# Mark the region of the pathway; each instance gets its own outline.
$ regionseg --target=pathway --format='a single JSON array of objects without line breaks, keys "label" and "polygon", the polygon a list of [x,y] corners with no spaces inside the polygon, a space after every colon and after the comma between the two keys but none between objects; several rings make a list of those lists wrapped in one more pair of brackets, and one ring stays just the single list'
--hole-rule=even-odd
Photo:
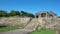
[{"label": "pathway", "polygon": [[29,30],[23,29],[17,29],[19,30],[15,30],[4,32],[0,33],[1,34],[28,34],[33,31]]}]

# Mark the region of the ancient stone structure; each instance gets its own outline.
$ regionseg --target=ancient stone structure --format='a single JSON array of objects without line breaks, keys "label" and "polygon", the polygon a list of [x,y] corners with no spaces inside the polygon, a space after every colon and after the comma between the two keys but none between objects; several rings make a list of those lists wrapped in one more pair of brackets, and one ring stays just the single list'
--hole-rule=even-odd
[{"label": "ancient stone structure", "polygon": [[[2,24],[8,26],[21,25],[23,25],[23,29],[27,30],[36,31],[34,30],[44,28],[48,29],[59,30],[60,32],[60,18],[58,18],[56,14],[52,12],[38,12],[40,13],[36,13],[35,17],[37,18],[24,17],[7,17],[9,18],[4,17],[0,18],[0,24]],[[46,17],[46,18],[45,19],[45,17]],[[51,17],[52,17],[52,18],[51,19]],[[56,18],[55,19],[55,17],[56,17]]]},{"label": "ancient stone structure", "polygon": [[46,11],[42,12],[36,13],[35,17],[37,18],[42,17],[56,17],[57,15],[51,11],[49,12],[44,12]]}]

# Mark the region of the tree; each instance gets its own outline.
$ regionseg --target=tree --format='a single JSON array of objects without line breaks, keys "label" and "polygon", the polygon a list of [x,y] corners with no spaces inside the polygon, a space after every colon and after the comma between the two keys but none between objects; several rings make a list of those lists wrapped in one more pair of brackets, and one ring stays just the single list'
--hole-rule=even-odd
[{"label": "tree", "polygon": [[6,17],[7,16],[7,12],[2,10],[0,10],[0,17]]},{"label": "tree", "polygon": [[22,11],[21,12],[13,10],[10,11],[10,13],[5,12],[7,11],[0,10],[0,17],[5,17],[14,16],[18,16],[29,17],[34,17],[34,15],[30,13]]},{"label": "tree", "polygon": [[34,16],[33,14],[22,11],[21,10],[21,14],[20,12],[21,16],[31,17],[35,17]]},{"label": "tree", "polygon": [[19,11],[11,10],[12,11],[8,14],[11,16],[20,16],[20,12]]}]

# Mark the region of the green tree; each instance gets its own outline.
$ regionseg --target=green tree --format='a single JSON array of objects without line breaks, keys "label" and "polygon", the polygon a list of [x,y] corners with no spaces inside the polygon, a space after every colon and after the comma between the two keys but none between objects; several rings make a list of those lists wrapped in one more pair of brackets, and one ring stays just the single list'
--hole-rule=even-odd
[{"label": "green tree", "polygon": [[21,16],[31,17],[35,17],[34,16],[33,14],[22,11],[21,10],[21,14],[20,12]]},{"label": "green tree", "polygon": [[20,16],[20,12],[19,11],[11,10],[12,11],[8,14],[11,16]]},{"label": "green tree", "polygon": [[7,12],[2,10],[0,10],[0,17],[6,17],[7,16]]}]

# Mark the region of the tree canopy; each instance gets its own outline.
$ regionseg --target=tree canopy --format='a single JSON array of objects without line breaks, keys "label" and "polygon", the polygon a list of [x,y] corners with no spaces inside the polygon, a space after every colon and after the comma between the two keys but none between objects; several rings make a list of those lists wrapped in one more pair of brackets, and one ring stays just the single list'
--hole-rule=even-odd
[{"label": "tree canopy", "polygon": [[18,15],[19,16],[20,15],[19,11],[11,10],[12,11],[8,14],[11,16],[15,16]]},{"label": "tree canopy", "polygon": [[0,17],[6,17],[7,16],[7,12],[2,10],[0,10]]},{"label": "tree canopy", "polygon": [[35,17],[34,16],[33,14],[22,11],[21,12],[21,16],[31,17]]},{"label": "tree canopy", "polygon": [[12,10],[8,13],[7,11],[1,10],[0,11],[0,17],[5,17],[16,16],[28,17],[34,17],[34,14],[23,11]]}]

